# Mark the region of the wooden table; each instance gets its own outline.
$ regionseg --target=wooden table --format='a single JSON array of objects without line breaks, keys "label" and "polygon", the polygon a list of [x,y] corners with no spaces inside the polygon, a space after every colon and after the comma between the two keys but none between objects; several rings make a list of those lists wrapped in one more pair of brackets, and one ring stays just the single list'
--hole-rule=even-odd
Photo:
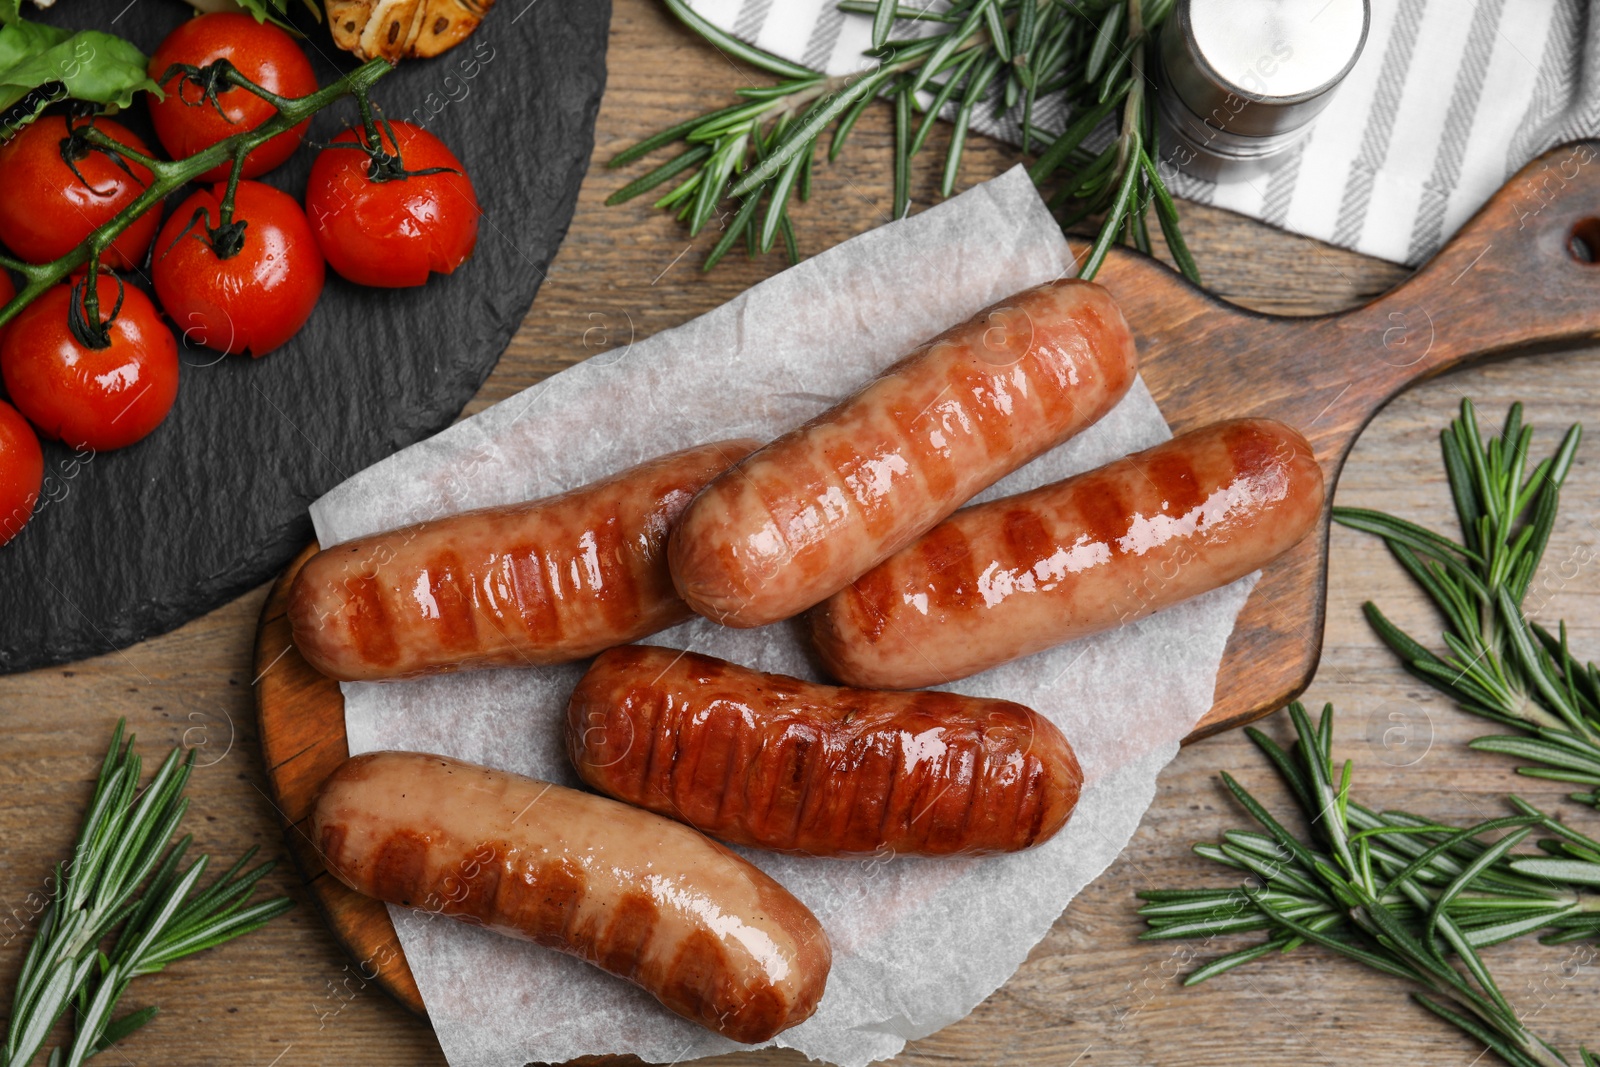
[{"label": "wooden table", "polygon": [[[1265,788],[1270,772],[1237,732],[1186,748],[1161,777],[1154,803],[1125,854],[1076,900],[1018,973],[967,1019],[909,1047],[896,1063],[1144,1065],[1471,1064],[1481,1050],[1407,1002],[1394,982],[1312,949],[1268,960],[1187,991],[1173,980],[1222,947],[1137,942],[1136,889],[1228,883],[1223,872],[1192,856],[1188,845],[1245,823],[1214,777],[1222,768]],[[286,862],[263,885],[305,901],[265,795],[252,710],[250,648],[265,586],[166,636],[62,668],[0,679],[0,993],[6,1005],[51,863],[64,859],[115,717],[126,715],[147,756],[183,739],[203,745],[187,825],[202,849],[229,860],[251,844]],[[750,263],[737,254],[708,277],[697,266],[715,233],[691,242],[677,224],[642,203],[607,209],[602,200],[625,180],[600,164],[635,138],[725,101],[746,75],[668,20],[654,0],[615,0],[608,89],[599,120],[595,157],[570,234],[522,330],[467,412],[474,412],[586,357],[687,321],[783,267],[779,253]],[[157,1002],[164,1014],[105,1064],[442,1064],[433,1032],[362,981],[307,903],[261,932],[136,983],[126,1007]],[[1468,752],[1463,742],[1487,730],[1402,673],[1360,619],[1360,602],[1374,597],[1401,623],[1431,636],[1437,623],[1377,542],[1340,530],[1333,536],[1325,657],[1308,699],[1338,704],[1337,752],[1357,760],[1357,791],[1364,801],[1461,821],[1500,813],[1498,798],[1513,788],[1593,830],[1600,818],[1559,801],[1564,789],[1513,775],[1509,761]],[[1437,380],[1395,401],[1358,443],[1336,497],[1341,504],[1378,507],[1437,524],[1449,514],[1435,436],[1465,393],[1497,420],[1510,400],[1525,401],[1542,450],[1574,419],[1600,429],[1600,359],[1570,352],[1483,367]],[[1185,227],[1209,285],[1225,297],[1262,310],[1307,313],[1347,307],[1398,282],[1405,271],[1217,211],[1188,207]],[[1593,564],[1599,538],[1600,461],[1593,443],[1581,453],[1538,587],[1541,620],[1567,619],[1581,654],[1600,658],[1600,587]],[[1593,1040],[1594,949],[1519,944],[1489,951],[1505,992],[1559,1048]],[[815,201],[795,212],[803,252],[815,252],[888,219],[888,109],[876,108],[859,125],[846,160],[817,170]],[[1015,162],[1011,149],[979,139],[969,147],[961,188],[997,174]],[[803,1064],[792,1052],[726,1056],[719,1064]],[[917,208],[935,199],[931,167],[919,167],[913,192]],[[514,220],[491,219],[483,240],[514,240]]]}]

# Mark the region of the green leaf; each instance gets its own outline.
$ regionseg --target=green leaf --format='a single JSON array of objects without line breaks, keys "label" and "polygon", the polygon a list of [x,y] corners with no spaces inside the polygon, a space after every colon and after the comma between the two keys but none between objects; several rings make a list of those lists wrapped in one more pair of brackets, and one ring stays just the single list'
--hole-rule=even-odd
[{"label": "green leaf", "polygon": [[747,196],[740,208],[707,257],[702,267],[702,271],[709,271],[724,257],[733,244],[749,227],[762,198],[762,193],[758,191]]},{"label": "green leaf", "polygon": [[1600,885],[1600,864],[1571,860],[1532,857],[1511,860],[1510,867],[1519,873],[1566,883],[1584,885]]},{"label": "green leaf", "polygon": [[[72,32],[59,28],[16,19],[0,27],[0,113],[24,103],[22,121],[32,121],[46,104],[66,97],[116,108],[126,108],[138,92],[147,91],[162,95],[158,86],[146,75],[147,58],[132,43],[110,34],[92,30]],[[41,90],[59,83],[63,92],[52,97]]]},{"label": "green leaf", "polygon": [[1475,947],[1486,947],[1512,939],[1549,925],[1555,919],[1567,913],[1571,908],[1553,910],[1489,925],[1473,927],[1466,934],[1467,941]]},{"label": "green leaf", "polygon": [[[1536,738],[1496,735],[1477,738],[1468,743],[1475,750],[1491,752],[1529,759],[1556,767],[1566,768],[1583,773],[1591,777],[1600,776],[1600,760],[1575,752],[1568,746]],[[1586,781],[1588,778],[1560,780]]]},{"label": "green leaf", "polygon": [[750,169],[727,195],[740,199],[774,176],[796,156],[807,149],[823,129],[863,96],[873,96],[893,74],[893,70],[879,69],[859,78],[836,94],[822,99],[786,135],[782,142],[756,166]]},{"label": "green leaf", "polygon": [[[298,37],[303,35],[287,18],[288,13],[286,0],[234,0],[244,11],[252,15],[258,23],[269,22]],[[321,22],[323,18],[322,12],[316,0],[303,0],[304,6],[317,22]]]},{"label": "green leaf", "polygon": [[664,0],[666,7],[693,31],[725,53],[782,77],[809,78],[815,74],[809,69],[756,48],[724,32],[693,11],[685,0]]},{"label": "green leaf", "polygon": [[104,1030],[94,1046],[94,1051],[98,1053],[123,1040],[155,1018],[159,1013],[159,1008],[153,1005],[126,1014],[110,1023]]},{"label": "green leaf", "polygon": [[897,13],[897,5],[895,0],[878,0],[878,5],[874,15],[872,34],[872,46],[874,50],[882,49],[887,41]]},{"label": "green leaf", "polygon": [[642,177],[631,182],[609,196],[605,202],[608,206],[619,204],[658,186],[684,170],[701,162],[712,154],[713,148],[708,145],[696,145]]},{"label": "green leaf", "polygon": [[1123,217],[1127,211],[1140,170],[1137,157],[1142,150],[1138,131],[1134,130],[1120,184],[1097,237],[1076,276],[1086,280],[1093,279],[1115,239],[1117,230]]}]

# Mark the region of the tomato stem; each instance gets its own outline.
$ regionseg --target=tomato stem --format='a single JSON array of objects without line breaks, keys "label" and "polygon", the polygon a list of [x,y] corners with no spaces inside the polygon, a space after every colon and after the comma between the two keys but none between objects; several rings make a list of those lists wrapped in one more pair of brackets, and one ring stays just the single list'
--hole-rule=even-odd
[{"label": "tomato stem", "polygon": [[99,262],[97,253],[91,257],[88,271],[74,283],[70,295],[68,320],[70,329],[77,341],[86,348],[100,350],[111,347],[110,327],[122,308],[125,296],[124,282],[112,272],[108,272],[118,285],[118,296],[110,315],[101,320],[98,294]]},{"label": "tomato stem", "polygon": [[[233,160],[237,179],[238,162],[253,149],[287,131],[343,97],[354,96],[365,113],[369,110],[366,94],[379,79],[395,68],[389,61],[377,57],[334,82],[300,98],[277,98],[278,114],[256,128],[233,135],[183,159],[166,162],[135,152],[90,126],[81,131],[86,142],[97,150],[115,149],[116,153],[149,169],[153,178],[142,194],[68,253],[46,264],[29,264],[2,258],[0,264],[22,275],[26,282],[12,300],[0,308],[0,325],[6,324],[35,299],[91,259],[97,264],[100,254],[140,216],[163,201],[170,193],[215,167]],[[246,89],[251,83],[235,70],[227,80]]]},{"label": "tomato stem", "polygon": [[247,220],[234,221],[233,216],[236,194],[248,152],[242,148],[236,151],[225,192],[220,204],[218,223],[216,227],[208,229],[207,235],[212,248],[219,260],[225,260],[238,254],[245,246]]}]

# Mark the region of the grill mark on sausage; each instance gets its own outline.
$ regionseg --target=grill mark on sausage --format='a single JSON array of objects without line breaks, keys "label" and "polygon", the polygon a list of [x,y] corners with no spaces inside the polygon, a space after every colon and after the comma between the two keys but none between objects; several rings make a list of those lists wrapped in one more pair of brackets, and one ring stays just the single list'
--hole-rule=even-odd
[{"label": "grill mark on sausage", "polygon": [[[977,574],[968,539],[957,523],[945,523],[935,528],[915,545],[911,573],[927,576],[926,587],[930,608],[950,612],[963,610],[981,602],[981,596],[977,587]],[[898,606],[891,603],[891,611]]]},{"label": "grill mark on sausage", "polygon": [[877,643],[884,634],[890,615],[898,605],[901,593],[899,586],[888,568],[874,568],[844,591],[846,614],[852,617],[863,639],[869,643]]},{"label": "grill mark on sausage", "polygon": [[537,943],[570,951],[576,948],[583,957],[593,961],[593,946],[586,944],[573,928],[578,918],[588,880],[584,873],[567,859],[539,860],[531,857],[504,882],[508,891],[502,899],[503,914],[514,916],[515,926]]},{"label": "grill mark on sausage", "polygon": [[482,924],[488,925],[496,916],[502,878],[505,868],[502,858],[507,853],[507,846],[502,842],[491,843],[485,842],[462,864],[458,875],[466,889],[459,906],[461,911],[470,913]]},{"label": "grill mark on sausage", "polygon": [[610,921],[597,939],[596,963],[604,969],[630,977],[638,974],[658,925],[660,916],[655,902],[646,892],[627,893],[617,902]]},{"label": "grill mark on sausage", "polygon": [[895,502],[896,482],[903,481],[910,472],[894,470],[896,460],[905,461],[898,451],[885,442],[866,441],[864,451],[848,438],[843,437],[830,445],[825,455],[826,461],[842,486],[845,498],[854,504],[854,511],[870,536],[876,540],[894,536],[896,524],[901,520],[900,509]]},{"label": "grill mark on sausage", "polygon": [[536,545],[524,543],[509,550],[513,582],[512,599],[528,639],[535,644],[552,644],[560,639],[563,626],[549,582],[544,553]]},{"label": "grill mark on sausage", "polygon": [[709,818],[720,823],[729,809],[737,810],[742,804],[742,799],[748,792],[748,779],[751,763],[745,750],[747,740],[744,720],[737,708],[719,703],[720,720],[728,725],[719,732],[708,721],[706,730],[719,745],[725,765],[725,773],[721,790],[715,797],[705,797]]},{"label": "grill mark on sausage", "polygon": [[1074,488],[1071,499],[1077,510],[1077,518],[1090,542],[1106,544],[1114,557],[1124,553],[1117,543],[1129,530],[1132,512],[1120,489],[1120,478],[1126,463],[1084,476]]},{"label": "grill mark on sausage", "polygon": [[1161,510],[1169,515],[1184,515],[1205,502],[1209,493],[1196,474],[1193,464],[1181,449],[1170,448],[1151,456],[1140,466],[1161,502]]},{"label": "grill mark on sausage", "polygon": [[[1011,391],[1004,386],[1004,373],[980,369],[964,361],[951,368],[950,376],[953,394],[958,396],[974,427],[975,439],[969,447],[980,450],[980,455],[971,458],[989,462],[1012,451],[1016,435],[1015,411],[1007,412],[1000,398]],[[1001,473],[1009,472],[1010,464]]]},{"label": "grill mark on sausage", "polygon": [[665,699],[658,701],[642,695],[636,687],[617,706],[618,715],[626,715],[636,708],[644,708],[643,714],[634,718],[635,737],[641,736],[646,740],[644,758],[638,770],[635,787],[639,796],[658,791],[663,798],[669,801],[676,801],[672,774],[673,762],[669,757],[664,772],[656,771],[658,753],[670,743],[673,735],[670,731]]},{"label": "grill mark on sausage", "polygon": [[472,648],[478,641],[472,591],[463,587],[470,581],[459,554],[446,548],[432,556],[426,563],[422,572],[427,577],[429,593],[437,614],[433,627],[435,638],[441,648],[453,651]]},{"label": "grill mark on sausage", "polygon": [[1010,562],[1018,570],[1030,570],[1035,563],[1047,559],[1057,551],[1058,545],[1056,539],[1046,526],[1037,510],[1031,507],[1016,507],[1005,510],[1000,521],[1000,528]]},{"label": "grill mark on sausage", "polygon": [[1238,422],[1228,426],[1223,432],[1223,443],[1233,467],[1235,475],[1242,478],[1255,478],[1280,466],[1276,449],[1284,444],[1280,439],[1266,433],[1257,425],[1251,422]]},{"label": "grill mark on sausage", "polygon": [[[395,901],[409,907],[448,908],[450,903],[443,893],[444,886],[428,886],[430,844],[426,836],[409,829],[396,829],[374,851],[366,879],[372,888],[372,895]],[[431,893],[439,894],[437,899],[428,899]]]},{"label": "grill mark on sausage", "polygon": [[346,616],[349,633],[358,653],[366,662],[387,666],[398,663],[400,651],[395,635],[394,623],[386,608],[377,578],[363,575],[346,581],[345,585],[348,594]]},{"label": "grill mark on sausage", "polygon": [[622,532],[623,522],[618,505],[612,502],[604,518],[590,526],[600,579],[593,595],[602,615],[610,627],[618,631],[626,631],[639,616],[641,603],[634,573],[634,560]]},{"label": "grill mark on sausage", "polygon": [[716,1017],[719,1012],[732,1011],[734,1007],[726,981],[718,981],[718,976],[729,972],[726,951],[713,936],[702,930],[696,930],[684,938],[677,951],[664,970],[669,979],[660,995],[665,1002],[682,1005],[681,1012],[698,1018],[702,1025],[727,1033],[723,1028],[725,1022]]},{"label": "grill mark on sausage", "polygon": [[348,834],[348,828],[344,823],[328,822],[323,824],[317,846],[327,865],[331,868],[338,869],[342,867],[342,854]]},{"label": "grill mark on sausage", "polygon": [[941,499],[949,497],[956,492],[959,475],[956,465],[956,445],[939,417],[939,405],[947,393],[941,392],[932,399],[913,408],[922,398],[901,398],[912,402],[893,405],[888,413],[908,454],[911,470],[920,476],[930,497]]}]

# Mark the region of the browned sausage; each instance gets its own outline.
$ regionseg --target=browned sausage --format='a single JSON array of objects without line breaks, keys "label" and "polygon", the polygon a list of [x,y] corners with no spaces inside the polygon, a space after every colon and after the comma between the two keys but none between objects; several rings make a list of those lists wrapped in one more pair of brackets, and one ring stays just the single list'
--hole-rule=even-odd
[{"label": "browned sausage", "polygon": [[568,703],[568,753],[582,778],[594,788],[632,804],[674,817],[730,842],[822,856],[876,851],[939,855],[1022,850],[1039,844],[1061,829],[1075,805],[1083,776],[1069,743],[1048,719],[1017,703],[936,692],[902,693],[837,688],[747,669],[718,659],[650,646],[627,646],[601,654]]},{"label": "browned sausage", "polygon": [[313,811],[313,839],[330,871],[355,891],[402,906],[426,910],[571,954],[642,987],[678,1014],[739,1042],[762,1042],[811,1016],[823,993],[831,962],[831,945],[815,916],[773,879],[716,842],[680,824],[608,799],[444,757],[406,752],[376,752],[347,759],[326,781]]},{"label": "browned sausage", "polygon": [[1072,639],[1128,622],[1237,579],[1278,557],[1303,537],[1320,515],[1324,494],[1323,476],[1307,442],[1294,429],[1273,420],[1247,419],[1207,426],[1095,470],[1023,494],[964,509],[818,607],[811,620],[815,644],[831,674],[848,684],[907,689],[955,680]]},{"label": "browned sausage", "polygon": [[468,512],[339,544],[309,559],[292,585],[288,615],[296,645],[309,663],[323,673],[341,680],[396,678],[468,668],[540,665],[579,659],[675,625],[693,614],[673,589],[664,556],[669,529],[698,490],[757,445],[753,440],[729,440],[672,453],[555,497]]},{"label": "browned sausage", "polygon": [[1136,354],[1129,328],[1109,294],[1097,285],[1068,279],[1019,293],[926,344],[834,408],[758,451],[708,486],[690,506],[669,545],[669,562],[678,590],[696,612],[731,626],[751,627],[795,615],[836,591],[925,532],[985,487],[1100,419],[1121,399],[1136,375]]}]

